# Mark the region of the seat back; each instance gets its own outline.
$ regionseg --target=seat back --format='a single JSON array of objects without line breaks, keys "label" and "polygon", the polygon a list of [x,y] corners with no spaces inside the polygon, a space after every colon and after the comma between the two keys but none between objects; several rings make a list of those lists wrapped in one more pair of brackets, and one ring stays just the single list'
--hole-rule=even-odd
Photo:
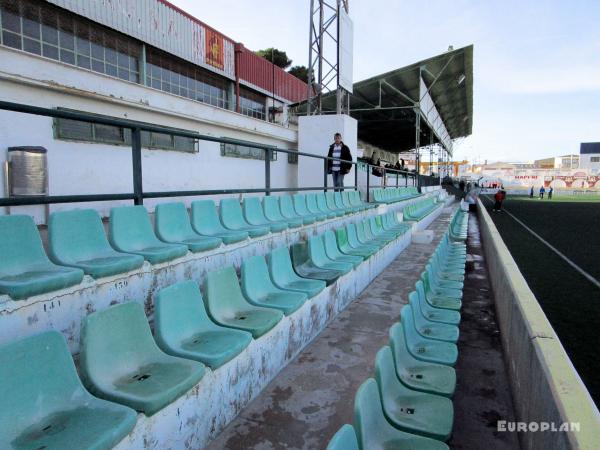
[{"label": "seat back", "polygon": [[242,292],[247,298],[254,299],[260,298],[277,289],[270,278],[269,272],[264,256],[257,255],[244,259],[241,268],[241,278]]},{"label": "seat back", "polygon": [[281,213],[286,219],[295,219],[299,217],[294,208],[292,197],[288,195],[283,195],[279,196],[278,195],[280,207]]},{"label": "seat back", "polygon": [[326,254],[329,258],[334,259],[339,258],[337,257],[343,256],[338,247],[336,240],[336,236],[332,230],[328,230],[322,235]]},{"label": "seat back", "polygon": [[325,252],[325,248],[323,242],[322,235],[313,236],[308,239],[309,258],[318,266],[321,266],[332,262],[327,256]]},{"label": "seat back", "polygon": [[358,238],[358,232],[357,227],[354,223],[350,223],[346,225],[348,240],[348,241],[351,247],[356,248],[360,247],[362,245]]},{"label": "seat back", "polygon": [[322,213],[322,212],[318,206],[317,201],[317,197],[315,193],[308,193],[310,194],[306,194],[306,202],[307,210],[312,214],[317,214]]},{"label": "seat back", "polygon": [[73,402],[90,397],[81,384],[64,338],[58,331],[48,331],[43,333],[14,341],[0,347],[0,377],[2,388],[2,396],[0,396],[0,442],[11,442],[35,421],[62,410],[74,408]]},{"label": "seat back", "polygon": [[302,265],[310,262],[310,258],[308,250],[308,244],[305,242],[298,242],[291,245],[291,256],[293,267],[298,267]]},{"label": "seat back", "polygon": [[338,248],[344,252],[350,251],[352,249],[351,248],[348,241],[348,236],[346,227],[343,227],[336,229],[335,234],[336,239]]},{"label": "seat back", "polygon": [[285,219],[282,215],[277,197],[273,196],[265,196],[263,199],[263,203],[264,213],[266,218],[271,221],[285,221]]},{"label": "seat back", "polygon": [[396,374],[392,351],[388,345],[384,346],[377,352],[375,362],[375,375],[381,398],[382,400],[384,397],[384,393],[395,398],[402,385],[400,383]]},{"label": "seat back", "polygon": [[334,211],[339,209],[336,205],[334,197],[334,192],[326,192],[325,195],[326,203],[328,208]]},{"label": "seat back", "polygon": [[262,207],[261,202],[259,197],[246,197],[243,201],[243,210],[244,216],[247,222],[252,225],[261,225],[267,223],[268,221],[265,216]]},{"label": "seat back", "polygon": [[11,275],[18,274],[27,270],[27,268],[40,263],[49,263],[49,260],[44,250],[40,236],[36,226],[30,216],[22,215],[5,215],[0,217],[0,274],[7,275]]},{"label": "seat back", "polygon": [[346,209],[346,206],[344,204],[342,197],[341,192],[334,192],[333,195],[334,199],[334,203],[337,208],[342,210]]},{"label": "seat back", "polygon": [[217,328],[208,317],[198,284],[194,281],[188,280],[171,285],[160,290],[154,298],[155,310],[154,319],[155,337],[160,347],[164,349],[177,346],[183,340],[199,332]]},{"label": "seat back", "polygon": [[220,217],[221,221],[225,227],[235,229],[248,227],[249,225],[244,219],[240,203],[237,198],[230,198],[226,199],[221,199],[219,209]]},{"label": "seat back", "polygon": [[126,251],[138,250],[147,247],[162,244],[155,234],[147,211],[145,207],[141,205],[117,207],[111,209],[109,222],[110,238],[111,243],[117,250]]},{"label": "seat back", "polygon": [[307,205],[306,196],[303,194],[294,194],[293,197],[294,207],[297,213],[302,216],[311,215],[310,211],[308,210]]},{"label": "seat back", "polygon": [[298,278],[293,269],[289,249],[286,247],[280,247],[273,250],[268,256],[268,265],[271,278],[275,283],[281,286],[297,280]]},{"label": "seat back", "polygon": [[353,426],[349,424],[345,424],[338,430],[329,442],[326,450],[359,450],[359,447],[355,431]]},{"label": "seat back", "polygon": [[195,234],[192,228],[187,210],[185,206],[182,202],[173,202],[171,203],[165,203],[157,205],[155,209],[155,226],[158,237],[162,240],[168,242],[175,242],[187,239]]},{"label": "seat back", "polygon": [[221,222],[218,216],[215,204],[212,200],[199,200],[197,201],[193,201],[191,205],[191,223],[194,230],[199,233],[208,235],[215,234],[226,231]]},{"label": "seat back", "polygon": [[235,269],[232,267],[225,267],[225,268],[209,272],[206,277],[206,303],[208,311],[211,317],[217,320],[232,317],[236,311],[248,309],[250,305],[244,298],[242,294]]},{"label": "seat back", "polygon": [[408,304],[402,308],[400,315],[401,317],[401,321],[407,342],[417,340],[421,338],[416,329],[416,326],[412,309],[412,307]]},{"label": "seat back", "polygon": [[413,364],[414,360],[408,351],[405,336],[404,327],[401,322],[397,322],[389,329],[389,344],[394,358],[395,368],[404,368],[409,367]]},{"label": "seat back", "polygon": [[75,209],[75,210],[55,212],[51,214],[48,225],[49,247],[49,254],[53,261],[59,264],[68,264],[87,260],[114,252],[106,237],[100,216],[96,210],[88,209]]},{"label": "seat back", "polygon": [[332,210],[329,206],[327,202],[327,200],[324,193],[318,193],[316,194],[317,204],[318,206],[321,211],[326,212],[331,212]]},{"label": "seat back", "polygon": [[90,314],[84,320],[81,333],[81,349],[80,360],[81,376],[87,386],[113,386],[113,381],[119,378],[152,360],[158,355],[162,355],[153,338],[145,315],[143,306],[135,302],[128,302],[112,306],[107,309]]},{"label": "seat back", "polygon": [[348,198],[351,206],[361,206],[360,194],[359,191],[354,190],[348,192]]},{"label": "seat back", "polygon": [[358,439],[361,444],[361,448],[366,449],[370,448],[370,442],[377,442],[386,440],[380,435],[392,426],[385,419],[376,381],[372,378],[368,378],[358,389],[355,397],[354,410],[354,422]]}]

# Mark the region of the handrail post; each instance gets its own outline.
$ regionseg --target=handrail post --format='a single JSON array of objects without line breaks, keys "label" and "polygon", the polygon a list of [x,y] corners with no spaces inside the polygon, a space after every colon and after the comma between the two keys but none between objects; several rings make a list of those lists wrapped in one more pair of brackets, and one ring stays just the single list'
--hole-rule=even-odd
[{"label": "handrail post", "polygon": [[358,170],[359,166],[357,161],[355,165],[354,163],[354,167],[355,173],[354,180],[355,190],[359,191],[358,190]]},{"label": "handrail post", "polygon": [[270,148],[266,148],[264,149],[265,161],[265,195],[268,196],[270,195],[271,181],[271,172],[270,165],[272,153],[272,149]]},{"label": "handrail post", "polygon": [[137,205],[143,205],[143,181],[142,168],[141,145],[141,128],[132,128],[132,160],[133,182],[134,204]]},{"label": "handrail post", "polygon": [[396,172],[396,188],[400,187],[399,186],[399,172]]},{"label": "handrail post", "polygon": [[324,176],[324,180],[323,184],[324,188],[324,192],[327,193],[327,187],[328,179],[327,181],[328,169],[328,159],[324,159],[324,172],[323,170]]}]

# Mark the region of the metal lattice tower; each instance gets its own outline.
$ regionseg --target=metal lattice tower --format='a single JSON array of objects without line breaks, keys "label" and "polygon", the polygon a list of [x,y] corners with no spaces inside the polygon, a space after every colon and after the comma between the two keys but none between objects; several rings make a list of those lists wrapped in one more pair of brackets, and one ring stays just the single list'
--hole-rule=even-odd
[{"label": "metal lattice tower", "polygon": [[345,12],[349,12],[349,0],[311,0],[310,5],[309,53],[307,109],[307,115],[318,115],[322,113],[322,96],[335,90],[337,94],[337,113],[349,112],[349,93],[339,86],[339,14],[340,8],[344,8]]}]

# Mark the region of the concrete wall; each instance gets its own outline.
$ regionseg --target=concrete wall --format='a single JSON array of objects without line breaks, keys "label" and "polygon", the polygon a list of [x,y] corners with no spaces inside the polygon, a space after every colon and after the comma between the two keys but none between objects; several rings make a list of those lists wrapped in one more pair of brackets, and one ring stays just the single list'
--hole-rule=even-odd
[{"label": "concrete wall", "polygon": [[[50,108],[60,107],[185,129],[213,136],[228,137],[293,149],[297,147],[297,130],[278,125],[160,91],[23,52],[1,47],[0,52],[0,96],[2,100]],[[7,146],[38,145],[48,148],[49,184],[50,195],[82,194],[132,192],[131,148],[126,146],[95,144],[54,139],[53,120],[47,117],[0,111],[0,164],[5,163]],[[143,149],[144,190],[151,191],[241,188],[264,188],[264,161],[224,157],[220,156],[220,144],[201,140],[198,153]],[[295,187],[297,183],[297,165],[288,164],[286,154],[279,152],[277,161],[271,164],[271,187]],[[95,207],[105,216],[115,201],[94,204],[66,205],[51,205],[50,212],[77,207]],[[43,222],[42,207],[34,207],[37,223]],[[13,208],[13,213],[32,214],[32,208]],[[0,173],[1,196],[4,196],[4,174]],[[161,200],[147,200],[146,204],[151,211],[154,205]]]},{"label": "concrete wall", "polygon": [[486,210],[479,200],[478,209],[481,225],[481,234],[495,300],[502,341],[518,420],[525,422],[550,422],[559,427],[566,422],[579,424],[579,431],[568,431],[558,432],[544,431],[519,433],[522,447],[526,449],[597,449],[600,442],[600,414],[534,295],[529,288]]}]

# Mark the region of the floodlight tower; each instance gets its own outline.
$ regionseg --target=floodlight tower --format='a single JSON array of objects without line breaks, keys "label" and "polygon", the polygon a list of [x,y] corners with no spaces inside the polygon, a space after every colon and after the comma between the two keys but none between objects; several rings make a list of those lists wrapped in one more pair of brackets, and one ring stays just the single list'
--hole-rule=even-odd
[{"label": "floodlight tower", "polygon": [[352,22],[349,18],[349,0],[311,0],[310,5],[309,52],[307,110],[307,115],[322,115],[322,95],[335,90],[337,94],[336,114],[349,113],[349,95],[352,91],[352,49],[353,27]]}]

